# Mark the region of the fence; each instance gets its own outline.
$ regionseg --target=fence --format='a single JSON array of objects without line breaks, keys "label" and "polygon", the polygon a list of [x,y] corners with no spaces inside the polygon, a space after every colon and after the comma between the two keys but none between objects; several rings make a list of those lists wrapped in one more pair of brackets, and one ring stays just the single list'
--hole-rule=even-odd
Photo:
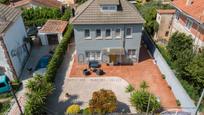
[{"label": "fence", "polygon": [[145,43],[146,44],[149,51],[155,60],[155,61],[161,72],[161,73],[165,75],[165,79],[170,87],[171,87],[172,91],[176,98],[176,99],[180,101],[181,107],[183,111],[191,112],[191,114],[195,114],[195,111],[196,107],[193,101],[189,96],[177,78],[174,73],[169,66],[157,48],[153,42],[151,38],[148,34],[148,33],[144,31],[143,33],[143,37],[142,38]]}]

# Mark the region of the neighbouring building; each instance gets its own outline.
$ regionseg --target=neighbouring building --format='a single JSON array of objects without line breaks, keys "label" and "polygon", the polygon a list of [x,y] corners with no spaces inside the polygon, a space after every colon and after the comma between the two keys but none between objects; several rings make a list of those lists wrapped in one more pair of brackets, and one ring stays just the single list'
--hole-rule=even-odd
[{"label": "neighbouring building", "polygon": [[0,74],[6,74],[10,79],[14,79],[18,77],[19,77],[26,62],[30,52],[30,45],[26,32],[22,17],[21,16],[21,11],[18,9],[13,8],[5,5],[0,4]]},{"label": "neighbouring building", "polygon": [[140,14],[137,10],[134,5],[129,2],[125,0],[89,0],[77,8],[75,15],[71,21],[74,27],[74,34],[75,38],[76,50],[78,58],[78,62],[81,63],[87,62],[90,60],[98,60],[99,62],[113,64],[127,64],[135,62],[138,62],[139,58],[140,45],[143,27],[144,20]]},{"label": "neighbouring building", "polygon": [[44,45],[55,45],[59,43],[62,39],[63,38],[63,34],[65,30],[68,23],[67,21],[57,20],[48,20],[39,31],[38,34],[39,38],[40,36],[41,44]]},{"label": "neighbouring building", "polygon": [[62,4],[62,3],[56,0],[19,0],[15,2],[11,2],[11,6],[15,7],[16,8],[28,8],[43,7],[50,7],[61,8]]},{"label": "neighbouring building", "polygon": [[170,35],[170,33],[172,25],[173,18],[175,11],[176,10],[167,9],[169,10],[165,10],[159,9],[161,10],[157,10],[157,15],[156,20],[159,25],[158,32],[155,33],[155,38],[154,36],[155,41],[161,42],[165,44],[168,43]]},{"label": "neighbouring building", "polygon": [[203,46],[204,46],[204,0],[175,0],[171,3],[176,9],[176,11],[173,22],[172,33],[176,31],[183,32],[187,34],[187,35],[191,35],[194,41],[194,45],[199,48],[200,51]]}]

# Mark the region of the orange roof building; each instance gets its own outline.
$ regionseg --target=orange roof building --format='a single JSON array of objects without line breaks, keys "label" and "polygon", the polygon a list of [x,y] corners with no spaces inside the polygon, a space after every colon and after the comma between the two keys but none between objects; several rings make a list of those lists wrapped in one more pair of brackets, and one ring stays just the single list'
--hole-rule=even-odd
[{"label": "orange roof building", "polygon": [[53,45],[57,44],[62,40],[64,31],[65,31],[68,23],[67,21],[57,20],[48,20],[44,25],[39,31],[38,35],[40,38],[42,45]]},{"label": "orange roof building", "polygon": [[46,7],[51,7],[60,8],[62,4],[62,3],[56,0],[20,0],[16,2],[15,2],[12,4],[10,4],[14,7],[22,7],[26,8],[39,7],[43,7],[41,6]]},{"label": "orange roof building", "polygon": [[172,5],[176,7],[178,9],[190,16],[198,21],[202,23],[204,23],[204,0],[174,0],[172,3]]},{"label": "orange roof building", "polygon": [[201,50],[204,45],[204,0],[173,0],[171,4],[176,8],[176,12],[174,17],[173,24],[172,33],[174,33],[176,31],[183,32],[187,34],[187,35],[191,35],[194,42],[194,45],[199,49]]}]

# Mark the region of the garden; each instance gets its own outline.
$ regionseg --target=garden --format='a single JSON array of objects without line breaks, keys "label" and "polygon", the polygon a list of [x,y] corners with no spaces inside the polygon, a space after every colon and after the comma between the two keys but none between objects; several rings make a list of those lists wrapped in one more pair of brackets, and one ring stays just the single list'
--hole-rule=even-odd
[{"label": "garden", "polygon": [[45,104],[46,106],[47,97],[53,93],[54,87],[53,81],[55,80],[55,76],[59,67],[61,64],[65,53],[69,42],[70,42],[72,35],[73,31],[72,29],[72,25],[69,25],[64,35],[62,40],[57,47],[50,62],[49,62],[45,76],[43,76],[37,75],[33,77],[33,79],[28,81],[27,86],[26,86],[28,90],[27,97],[27,101],[25,107],[25,114],[28,115],[33,115],[46,114],[43,112],[47,111],[44,109]]}]

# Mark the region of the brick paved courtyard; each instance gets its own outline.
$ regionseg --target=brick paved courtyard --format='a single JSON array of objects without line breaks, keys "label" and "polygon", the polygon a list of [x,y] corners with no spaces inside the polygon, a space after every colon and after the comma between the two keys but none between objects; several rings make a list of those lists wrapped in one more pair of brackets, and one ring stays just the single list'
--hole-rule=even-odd
[{"label": "brick paved courtyard", "polygon": [[176,99],[167,83],[163,78],[161,73],[158,68],[156,64],[154,64],[153,60],[150,56],[145,47],[142,47],[140,53],[140,58],[139,63],[133,65],[119,66],[107,66],[106,64],[102,64],[101,67],[105,73],[105,74],[101,76],[97,76],[96,74],[92,72],[91,75],[87,76],[84,76],[82,70],[88,67],[87,64],[79,64],[78,65],[76,56],[75,56],[73,65],[70,74],[67,76],[72,77],[110,77],[115,76],[120,77],[124,79],[135,87],[135,89],[138,89],[140,84],[142,81],[146,81],[150,87],[147,89],[151,92],[160,98],[161,103],[164,108],[172,108],[177,107],[176,100]]}]

